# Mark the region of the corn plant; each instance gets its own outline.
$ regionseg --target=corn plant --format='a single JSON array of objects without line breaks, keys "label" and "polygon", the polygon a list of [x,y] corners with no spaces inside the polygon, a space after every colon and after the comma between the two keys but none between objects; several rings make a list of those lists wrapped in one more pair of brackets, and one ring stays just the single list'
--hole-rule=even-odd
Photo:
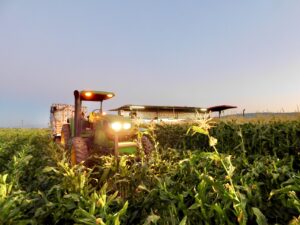
[{"label": "corn plant", "polygon": [[228,194],[230,198],[231,198],[233,202],[233,206],[235,213],[237,217],[237,221],[241,224],[246,224],[247,222],[246,202],[243,195],[237,191],[234,183],[232,178],[234,174],[235,168],[232,164],[231,161],[231,155],[227,156],[223,159],[221,154],[218,151],[216,147],[217,141],[217,139],[210,135],[209,131],[212,126],[211,123],[211,118],[207,118],[205,117],[199,120],[198,121],[198,125],[195,125],[190,128],[187,132],[188,133],[192,131],[192,135],[195,135],[197,133],[203,134],[207,136],[209,140],[209,144],[213,149],[216,155],[217,160],[220,161],[223,167],[226,172],[226,178],[228,181],[227,186],[226,184]]}]

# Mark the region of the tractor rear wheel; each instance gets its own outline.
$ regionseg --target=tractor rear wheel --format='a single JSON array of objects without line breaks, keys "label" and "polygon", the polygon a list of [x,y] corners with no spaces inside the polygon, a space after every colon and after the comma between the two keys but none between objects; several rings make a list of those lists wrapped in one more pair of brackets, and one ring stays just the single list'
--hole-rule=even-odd
[{"label": "tractor rear wheel", "polygon": [[71,136],[71,131],[70,126],[69,124],[65,124],[62,126],[61,135],[61,144],[66,150],[68,147]]},{"label": "tractor rear wheel", "polygon": [[89,156],[88,149],[87,145],[85,141],[82,137],[74,137],[72,140],[71,157],[71,161],[72,165],[75,165],[80,163],[81,162],[86,160]]},{"label": "tractor rear wheel", "polygon": [[141,139],[142,148],[143,148],[145,155],[149,155],[154,149],[154,144],[152,140],[151,142],[151,138],[146,135],[143,135]]}]

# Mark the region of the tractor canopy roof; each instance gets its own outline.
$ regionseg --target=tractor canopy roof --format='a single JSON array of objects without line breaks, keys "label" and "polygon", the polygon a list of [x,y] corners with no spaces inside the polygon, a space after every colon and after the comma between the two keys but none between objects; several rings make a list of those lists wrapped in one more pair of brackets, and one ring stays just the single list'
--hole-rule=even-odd
[{"label": "tractor canopy roof", "polygon": [[81,91],[80,92],[80,99],[86,101],[101,101],[109,99],[115,96],[116,95],[112,92],[97,91],[89,90],[83,90]]}]

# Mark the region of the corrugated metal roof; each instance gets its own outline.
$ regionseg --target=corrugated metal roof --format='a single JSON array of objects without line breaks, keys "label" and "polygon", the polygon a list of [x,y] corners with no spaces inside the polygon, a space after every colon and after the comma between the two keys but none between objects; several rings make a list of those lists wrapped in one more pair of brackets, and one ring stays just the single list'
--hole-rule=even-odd
[{"label": "corrugated metal roof", "polygon": [[220,106],[215,106],[207,108],[208,110],[209,111],[214,112],[218,112],[229,109],[236,108],[237,108],[236,106],[224,105],[218,105]]},{"label": "corrugated metal roof", "polygon": [[164,111],[168,111],[185,112],[192,112],[199,111],[204,109],[206,108],[197,107],[179,106],[166,106],[148,105],[124,105],[120,107],[115,109],[111,109],[110,111],[118,111],[122,110],[127,111],[146,111],[151,112]]},{"label": "corrugated metal roof", "polygon": [[127,111],[145,111],[149,112],[166,111],[186,112],[193,112],[197,111],[202,112],[217,112],[233,108],[238,108],[235,106],[223,105],[210,107],[208,108],[199,107],[179,106],[167,106],[147,105],[135,105],[127,104],[129,105],[124,105],[120,107],[115,109],[111,109],[110,111],[122,111],[120,110]]}]

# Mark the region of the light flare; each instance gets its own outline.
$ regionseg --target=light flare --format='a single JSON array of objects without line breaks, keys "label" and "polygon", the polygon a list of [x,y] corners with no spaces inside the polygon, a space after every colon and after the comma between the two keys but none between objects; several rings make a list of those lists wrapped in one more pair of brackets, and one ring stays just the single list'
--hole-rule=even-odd
[{"label": "light flare", "polygon": [[124,123],[123,125],[123,129],[128,130],[131,128],[131,124],[129,123]]},{"label": "light flare", "polygon": [[86,92],[83,94],[87,97],[91,97],[92,96],[92,92]]},{"label": "light flare", "polygon": [[115,132],[119,132],[122,128],[122,124],[119,122],[113,122],[111,125],[111,127]]}]

